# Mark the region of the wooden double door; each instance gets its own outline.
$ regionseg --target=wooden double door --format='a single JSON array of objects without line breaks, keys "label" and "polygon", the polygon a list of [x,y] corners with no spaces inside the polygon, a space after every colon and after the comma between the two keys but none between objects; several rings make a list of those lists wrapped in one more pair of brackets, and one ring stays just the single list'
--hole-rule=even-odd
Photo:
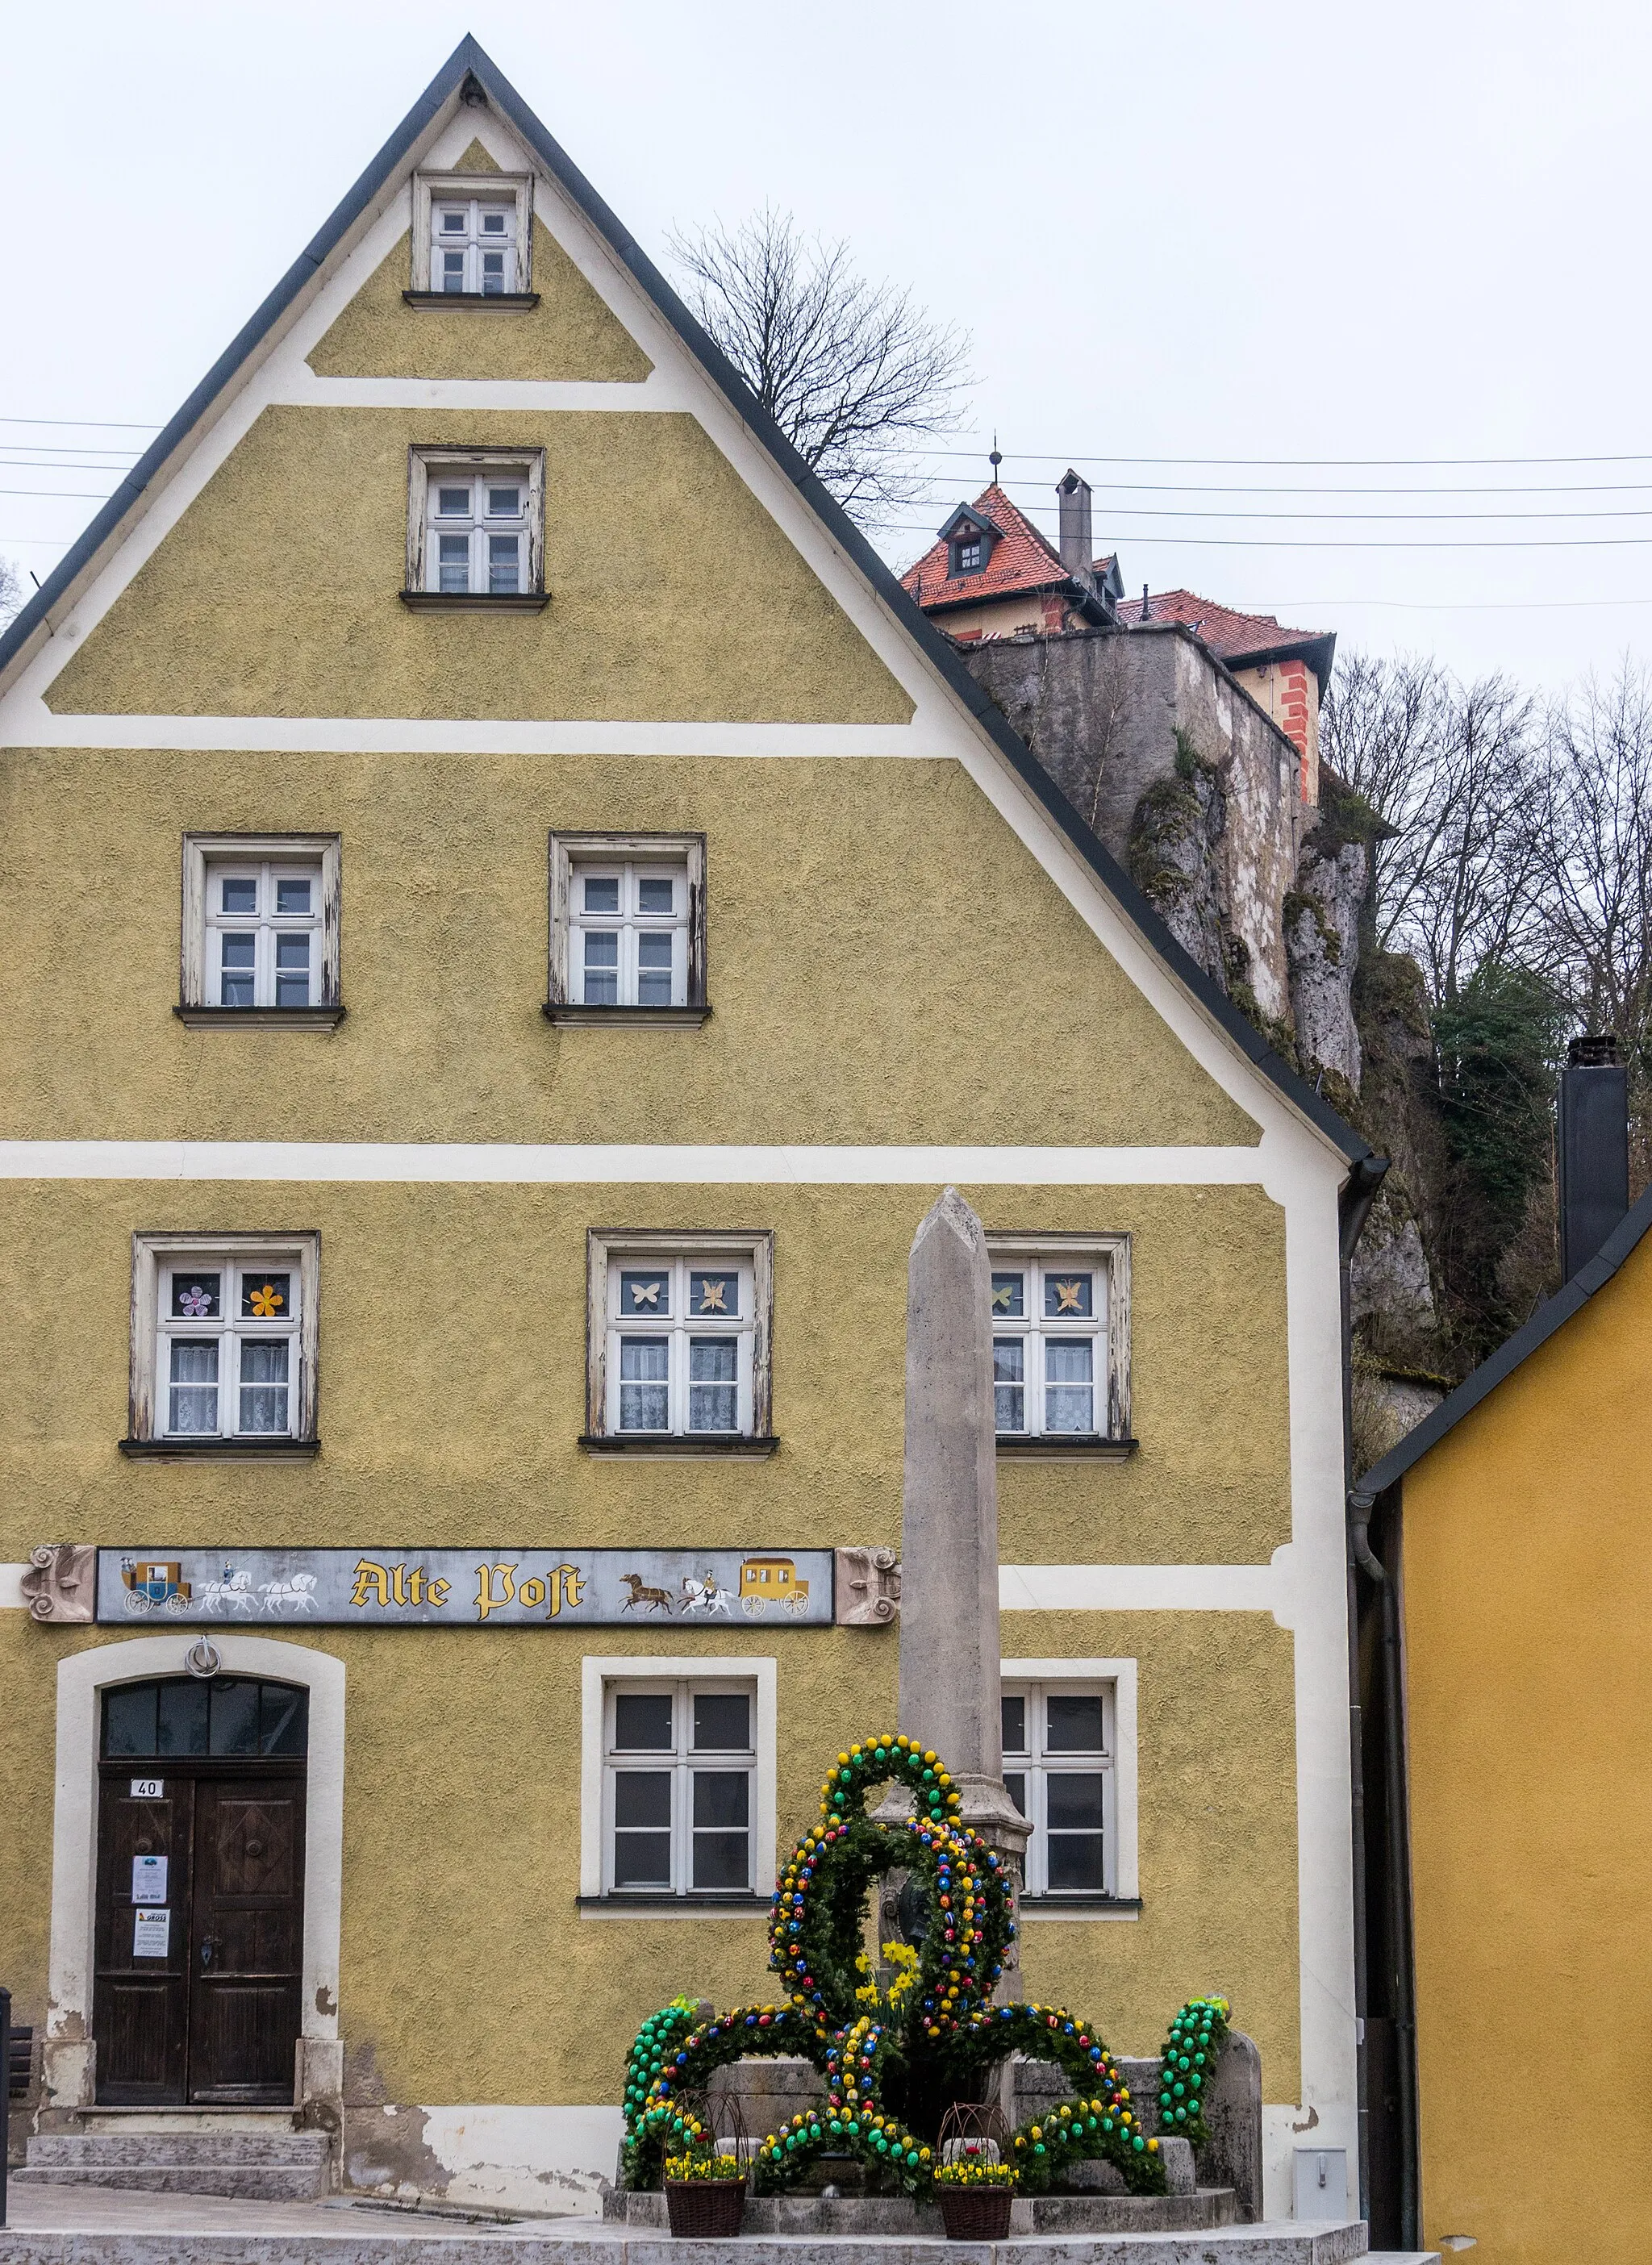
[{"label": "wooden double door", "polygon": [[304,1850],[305,1766],[302,1761],[170,1757],[101,1764],[94,2018],[98,2101],[112,2104],[289,2104],[294,2098],[295,2042],[300,2033]]}]

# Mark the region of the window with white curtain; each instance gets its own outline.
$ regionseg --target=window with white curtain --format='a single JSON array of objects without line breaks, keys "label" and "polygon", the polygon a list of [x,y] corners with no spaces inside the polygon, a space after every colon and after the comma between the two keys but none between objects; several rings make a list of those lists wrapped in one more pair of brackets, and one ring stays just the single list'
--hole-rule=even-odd
[{"label": "window with white curtain", "polygon": [[988,1235],[994,1427],[1001,1445],[1043,1442],[1104,1449],[1129,1446],[1129,1237],[1115,1234],[1093,1238],[1058,1237],[1037,1240]]},{"label": "window with white curtain", "polygon": [[445,294],[503,295],[515,288],[515,199],[444,193],[432,198],[432,288]]}]

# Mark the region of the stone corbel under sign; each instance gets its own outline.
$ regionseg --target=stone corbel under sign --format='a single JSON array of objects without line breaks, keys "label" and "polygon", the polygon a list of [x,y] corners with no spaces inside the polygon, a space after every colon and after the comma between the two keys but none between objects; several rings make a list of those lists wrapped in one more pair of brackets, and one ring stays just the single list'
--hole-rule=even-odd
[{"label": "stone corbel under sign", "polygon": [[899,1618],[902,1569],[896,1550],[886,1547],[841,1548],[834,1550],[834,1620],[840,1626],[884,1626]]},{"label": "stone corbel under sign", "polygon": [[28,1569],[23,1573],[19,1584],[33,1619],[53,1624],[91,1622],[95,1615],[96,1554],[94,1547],[62,1543],[39,1546],[31,1550]]}]

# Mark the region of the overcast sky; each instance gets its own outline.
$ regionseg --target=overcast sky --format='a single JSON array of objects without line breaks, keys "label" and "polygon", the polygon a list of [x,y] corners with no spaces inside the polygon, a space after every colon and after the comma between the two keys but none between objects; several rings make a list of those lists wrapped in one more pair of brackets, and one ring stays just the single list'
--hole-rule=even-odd
[{"label": "overcast sky", "polygon": [[[12,280],[0,416],[156,426],[169,415],[314,230],[468,28],[647,247],[659,256],[669,227],[777,204],[973,333],[970,428],[935,459],[933,496],[885,545],[905,564],[955,500],[979,490],[995,427],[1015,499],[1043,513],[1068,461],[1095,483],[1097,547],[1117,546],[1129,587],[1181,586],[1373,649],[1434,650],[1464,674],[1500,666],[1548,685],[1652,649],[1652,455],[1645,257],[1652,17],[1644,6],[1394,0],[1376,10],[1262,0],[1033,9],[975,0],[782,9],[746,0],[545,5],[543,0],[188,5],[136,0],[0,1],[9,98],[0,152]],[[0,426],[0,551],[44,576],[145,433],[8,421]]]}]

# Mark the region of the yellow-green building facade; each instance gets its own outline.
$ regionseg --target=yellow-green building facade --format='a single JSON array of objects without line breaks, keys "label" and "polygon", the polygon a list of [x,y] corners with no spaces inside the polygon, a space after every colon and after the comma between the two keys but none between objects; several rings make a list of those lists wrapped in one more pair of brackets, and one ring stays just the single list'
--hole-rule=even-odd
[{"label": "yellow-green building facade", "polygon": [[[44,2043],[45,2113],[62,2119],[134,2083],[151,2101],[238,2095],[234,2007],[209,2038],[178,1994],[215,1953],[185,1893],[215,1830],[247,1894],[289,1897],[288,1997],[258,2009],[315,2118],[340,2125],[346,2183],[591,2211],[615,2163],[624,2052],[643,2016],[680,1990],[732,2003],[762,1990],[774,1859],[812,1815],[825,1760],[895,1712],[905,1300],[913,1230],[954,1183],[994,1238],[1004,1676],[1049,1744],[1062,1696],[1097,1701],[1097,1833],[1036,1861],[1021,1954],[1027,1993],[1083,2008],[1117,2051],[1150,2052],[1183,1998],[1219,1989],[1262,2050],[1269,2214],[1286,2214],[1299,2134],[1357,2158],[1338,1208],[1364,1146],[1287,1074],[1192,966],[708,346],[615,217],[469,41],[1,647],[4,1264],[0,1965]],[[201,1683],[266,1686],[261,1730],[226,1737],[159,1903],[126,1882],[187,1744],[189,1652]],[[672,1701],[671,1808],[615,1790],[619,1698]],[[695,1792],[699,1699],[746,1699],[746,1793]],[[254,1778],[284,1744],[306,1814],[274,1887]],[[178,1982],[164,2067],[108,2011],[135,1973]],[[761,1564],[812,1554],[812,1607],[758,1595]],[[325,1551],[371,1567],[337,1613],[304,1566]],[[582,1621],[600,1551],[636,1608]],[[412,1571],[446,1550],[467,1569],[409,1604]],[[171,1945],[135,1963],[149,1909],[172,1912]]]}]

